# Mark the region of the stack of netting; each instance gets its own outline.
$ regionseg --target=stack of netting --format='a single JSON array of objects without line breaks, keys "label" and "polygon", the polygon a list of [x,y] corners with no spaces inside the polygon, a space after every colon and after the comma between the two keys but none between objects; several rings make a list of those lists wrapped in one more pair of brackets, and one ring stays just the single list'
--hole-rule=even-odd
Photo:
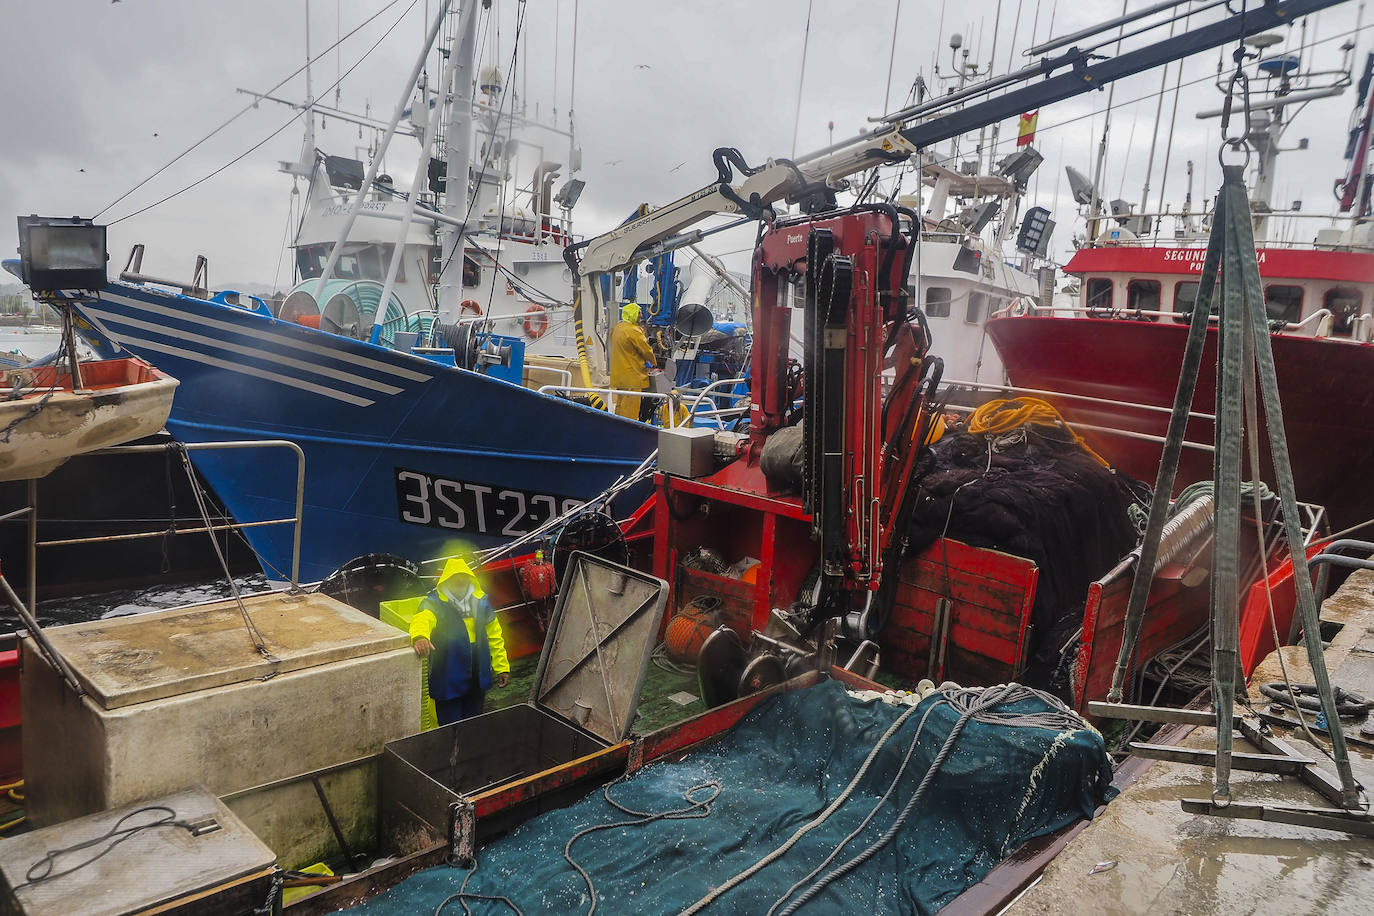
[{"label": "stack of netting", "polygon": [[930,913],[940,909],[1024,842],[1088,816],[1112,795],[1110,765],[1101,736],[1056,700],[1015,685],[977,690],[952,690],[908,706],[855,699],[834,681],[766,700],[725,737],[680,761],[655,764],[568,807],[538,816],[481,850],[476,871],[442,867],[419,873],[362,908],[367,914],[429,913],[446,900],[445,914],[467,904],[477,913],[589,913],[680,913],[709,898],[706,913],[781,914],[800,904],[804,912]]},{"label": "stack of netting", "polygon": [[919,479],[919,496],[909,529],[909,553],[920,552],[942,535],[976,546],[994,549],[1033,560],[1040,570],[1032,617],[1031,666],[1024,675],[1028,683],[1044,687],[1059,660],[1059,650],[1080,625],[1088,585],[1114,567],[1137,543],[1138,533],[1126,510],[1134,503],[1148,503],[1149,487],[1110,468],[1079,444],[1067,428],[1029,423],[1001,436],[952,431],[935,444]]}]

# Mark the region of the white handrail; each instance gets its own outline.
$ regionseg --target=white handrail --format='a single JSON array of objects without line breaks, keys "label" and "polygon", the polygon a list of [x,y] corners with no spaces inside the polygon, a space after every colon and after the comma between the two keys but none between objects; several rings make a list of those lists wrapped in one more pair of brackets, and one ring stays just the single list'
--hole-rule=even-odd
[{"label": "white handrail", "polygon": [[[717,386],[737,384],[748,381],[744,378],[732,378],[730,379],[719,379],[710,383],[699,391],[692,402],[688,415],[689,421],[695,413],[702,400]],[[735,398],[748,397],[747,393],[743,394],[730,394],[726,396]]]},{"label": "white handrail", "polygon": [[[536,389],[536,393],[545,394],[555,391],[560,391],[568,393],[589,393],[607,396],[608,408],[613,412],[615,404],[615,397],[620,396],[644,397],[668,401],[673,397],[673,393],[665,393],[646,390],[634,390],[590,387],[579,387],[564,385],[544,385]],[[674,411],[669,410],[669,428],[676,427]]]}]

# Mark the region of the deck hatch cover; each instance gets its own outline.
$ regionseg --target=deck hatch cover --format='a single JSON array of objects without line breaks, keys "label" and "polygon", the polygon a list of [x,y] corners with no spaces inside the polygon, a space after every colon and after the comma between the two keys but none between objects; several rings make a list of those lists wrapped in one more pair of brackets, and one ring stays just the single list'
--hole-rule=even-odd
[{"label": "deck hatch cover", "polygon": [[660,579],[579,551],[571,557],[565,582],[561,585],[536,675],[532,700],[534,704],[614,744],[630,733],[647,668],[667,599],[667,583]]}]

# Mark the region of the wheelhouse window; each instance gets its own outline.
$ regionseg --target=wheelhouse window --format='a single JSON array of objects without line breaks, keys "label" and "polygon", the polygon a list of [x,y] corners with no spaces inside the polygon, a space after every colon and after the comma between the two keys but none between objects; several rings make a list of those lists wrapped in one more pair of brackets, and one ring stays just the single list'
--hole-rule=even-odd
[{"label": "wheelhouse window", "polygon": [[1190,322],[1192,313],[1195,307],[1200,285],[1197,281],[1180,281],[1175,286],[1174,293],[1173,310],[1176,314],[1175,320],[1184,323]]},{"label": "wheelhouse window", "polygon": [[971,292],[967,300],[965,322],[975,324],[981,321],[987,310],[988,297],[986,293],[976,292]]},{"label": "wheelhouse window", "polygon": [[[331,274],[334,278],[354,280],[383,280],[389,260],[391,246],[366,245],[344,252],[336,261]],[[302,279],[312,279],[322,276],[332,245],[311,245],[297,248],[297,267]],[[398,273],[398,280],[404,280],[404,264]]]},{"label": "wheelhouse window", "polygon": [[947,287],[929,287],[926,292],[925,305],[925,312],[928,318],[949,317],[951,310],[951,289]]},{"label": "wheelhouse window", "polygon": [[480,285],[481,279],[481,268],[473,257],[465,255],[463,259],[462,274],[462,286],[465,288],[471,288]]},{"label": "wheelhouse window", "polygon": [[1156,311],[1160,310],[1161,296],[1161,285],[1159,281],[1134,279],[1127,284],[1127,308],[1131,310]]},{"label": "wheelhouse window", "polygon": [[1300,319],[1303,297],[1303,287],[1292,285],[1272,285],[1265,288],[1266,311],[1270,320],[1293,323]]},{"label": "wheelhouse window", "polygon": [[1087,281],[1085,305],[1090,309],[1111,309],[1113,301],[1113,283],[1110,278],[1091,278]]},{"label": "wheelhouse window", "polygon": [[1362,295],[1358,289],[1347,287],[1333,287],[1324,294],[1323,307],[1332,313],[1332,336],[1351,336],[1354,330],[1355,321],[1361,316]]}]

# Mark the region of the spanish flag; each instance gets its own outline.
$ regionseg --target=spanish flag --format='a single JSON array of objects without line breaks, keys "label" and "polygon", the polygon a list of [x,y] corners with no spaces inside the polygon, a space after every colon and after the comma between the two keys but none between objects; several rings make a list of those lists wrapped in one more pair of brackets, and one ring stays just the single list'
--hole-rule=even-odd
[{"label": "spanish flag", "polygon": [[1019,148],[1033,143],[1038,119],[1038,108],[1036,111],[1020,115],[1017,144]]}]

